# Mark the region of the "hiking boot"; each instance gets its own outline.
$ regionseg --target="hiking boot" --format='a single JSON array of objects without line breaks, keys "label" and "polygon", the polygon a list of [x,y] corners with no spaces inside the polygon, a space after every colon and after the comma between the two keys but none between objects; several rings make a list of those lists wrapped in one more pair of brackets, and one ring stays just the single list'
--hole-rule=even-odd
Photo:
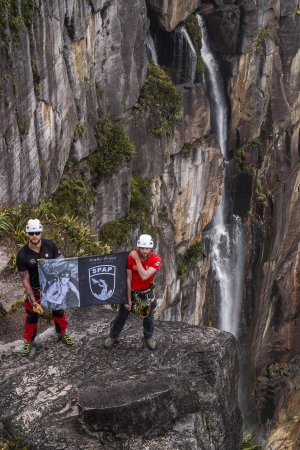
[{"label": "hiking boot", "polygon": [[109,336],[105,339],[104,343],[104,347],[108,349],[112,348],[117,342],[118,341],[110,336]]},{"label": "hiking boot", "polygon": [[145,338],[145,342],[148,348],[152,350],[155,350],[156,348],[156,342],[153,337],[149,337],[151,338]]},{"label": "hiking boot", "polygon": [[22,352],[22,356],[26,357],[29,356],[30,352],[32,348],[32,344],[29,342],[24,342],[23,350]]},{"label": "hiking boot", "polygon": [[70,347],[74,345],[74,343],[70,336],[66,334],[58,334],[58,340],[63,342],[65,345]]}]

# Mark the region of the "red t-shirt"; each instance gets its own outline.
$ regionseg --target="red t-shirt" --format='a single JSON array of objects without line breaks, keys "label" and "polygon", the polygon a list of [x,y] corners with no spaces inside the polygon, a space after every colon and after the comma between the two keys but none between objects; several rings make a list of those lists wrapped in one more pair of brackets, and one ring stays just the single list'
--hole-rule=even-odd
[{"label": "red t-shirt", "polygon": [[[142,280],[137,270],[135,261],[129,253],[127,261],[127,269],[132,270],[132,281],[131,285],[132,289],[138,291],[145,290],[149,289],[153,282],[155,273],[151,277],[146,280]],[[141,260],[142,266],[146,269],[153,266],[157,271],[160,270],[161,262],[161,258],[154,253],[150,253],[146,260]]]}]

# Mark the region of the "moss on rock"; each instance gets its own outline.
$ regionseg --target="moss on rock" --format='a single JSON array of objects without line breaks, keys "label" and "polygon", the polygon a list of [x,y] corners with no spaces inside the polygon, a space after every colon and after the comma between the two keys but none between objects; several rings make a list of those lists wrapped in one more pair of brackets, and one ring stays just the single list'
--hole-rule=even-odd
[{"label": "moss on rock", "polygon": [[135,153],[135,148],[121,124],[109,120],[105,120],[98,123],[95,129],[95,136],[98,143],[98,147],[97,151],[87,157],[87,160],[91,170],[94,180],[95,185],[101,177],[110,177],[116,173],[127,163],[131,161]]},{"label": "moss on rock", "polygon": [[181,92],[173,83],[171,79],[162,68],[149,62],[147,77],[141,93],[140,102],[144,108],[148,110],[152,115],[154,125],[151,130],[155,135],[160,136],[166,133],[170,133],[177,122],[183,119],[183,96]]}]

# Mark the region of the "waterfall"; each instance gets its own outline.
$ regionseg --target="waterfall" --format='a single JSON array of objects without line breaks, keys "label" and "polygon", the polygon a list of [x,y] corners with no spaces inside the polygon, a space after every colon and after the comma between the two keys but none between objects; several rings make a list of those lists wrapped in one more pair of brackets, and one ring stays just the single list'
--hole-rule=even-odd
[{"label": "waterfall", "polygon": [[185,27],[184,26],[180,26],[175,29],[174,44],[174,54],[173,61],[174,65],[173,69],[175,81],[177,84],[182,83],[194,83],[196,72],[197,58],[197,54],[191,39]]},{"label": "waterfall", "polygon": [[158,59],[154,41],[153,38],[150,33],[148,33],[146,39],[146,47],[148,51],[150,58],[155,65],[158,65]]},{"label": "waterfall", "polygon": [[209,89],[211,109],[213,120],[213,125],[225,162],[223,189],[222,198],[217,210],[210,229],[206,234],[210,247],[213,271],[217,287],[217,298],[219,302],[219,328],[230,332],[238,338],[242,290],[242,282],[244,274],[244,236],[241,218],[231,213],[232,207],[230,196],[230,186],[233,164],[228,159],[228,150],[227,146],[229,113],[224,83],[221,70],[216,57],[210,47],[207,31],[203,18],[197,13],[198,22],[202,32],[202,44],[201,53],[205,66],[207,77],[206,81]]}]

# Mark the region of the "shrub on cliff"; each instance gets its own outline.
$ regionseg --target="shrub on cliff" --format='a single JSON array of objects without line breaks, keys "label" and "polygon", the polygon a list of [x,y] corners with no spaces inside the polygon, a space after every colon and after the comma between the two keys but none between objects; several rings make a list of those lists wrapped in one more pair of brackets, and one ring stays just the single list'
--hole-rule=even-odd
[{"label": "shrub on cliff", "polygon": [[171,79],[162,68],[149,62],[147,77],[141,93],[140,102],[151,114],[154,125],[152,126],[151,130],[155,135],[160,136],[166,133],[170,133],[174,127],[175,123],[183,118],[183,97],[181,92],[173,83]]},{"label": "shrub on cliff", "polygon": [[110,177],[117,172],[125,163],[129,163],[133,157],[135,152],[135,148],[132,142],[131,142],[124,129],[120,124],[109,120],[99,121],[95,129],[95,136],[98,143],[98,150],[87,158],[94,180],[95,185],[102,176]]},{"label": "shrub on cliff", "polygon": [[43,224],[45,237],[56,241],[62,252],[66,257],[108,253],[110,252],[110,247],[97,239],[96,235],[92,234],[91,229],[87,226],[77,217],[69,213],[59,212],[55,203],[51,201],[41,201],[38,205],[34,207],[24,204],[18,208],[0,207],[0,237],[10,241],[14,249],[11,265],[15,267],[15,259],[16,253],[19,249],[27,240],[25,230],[25,224],[30,217],[38,217]]},{"label": "shrub on cliff", "polygon": [[152,193],[151,188],[151,178],[145,178],[133,177],[131,180],[131,191],[130,208],[127,216],[113,221],[104,225],[99,234],[101,240],[107,243],[113,250],[117,250],[122,245],[129,244],[128,239],[133,228],[139,228],[140,232],[147,232],[155,235],[155,231],[151,223],[151,197]]}]

